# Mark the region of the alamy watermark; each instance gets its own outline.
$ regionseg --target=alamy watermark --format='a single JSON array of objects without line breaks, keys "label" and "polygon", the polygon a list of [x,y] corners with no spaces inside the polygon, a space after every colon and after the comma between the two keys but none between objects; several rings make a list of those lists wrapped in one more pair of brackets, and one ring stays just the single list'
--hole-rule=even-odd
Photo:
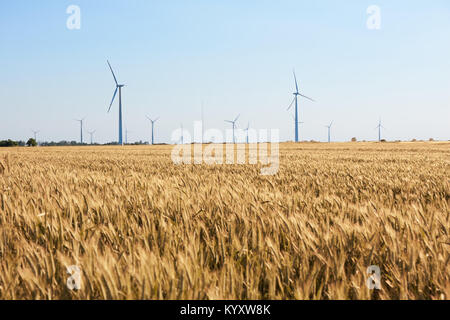
[{"label": "alamy watermark", "polygon": [[66,284],[68,289],[71,290],[80,290],[81,288],[81,269],[76,265],[72,265],[68,267],[67,268],[66,272],[71,276],[67,278]]},{"label": "alamy watermark", "polygon": [[[270,130],[264,129],[257,130],[248,128],[244,130],[242,129],[226,130],[225,138],[221,130],[215,129],[208,129],[203,133],[202,122],[196,121],[194,124],[194,133],[193,135],[187,130],[180,128],[174,131],[171,136],[172,141],[179,144],[174,146],[172,150],[171,157],[173,162],[178,165],[183,164],[203,164],[212,165],[217,164],[221,165],[226,164],[262,164],[261,175],[275,175],[279,169],[279,129],[273,129]],[[233,141],[233,143],[225,142],[227,141]]]},{"label": "alamy watermark", "polygon": [[375,289],[380,290],[381,288],[381,271],[379,266],[373,265],[367,268],[366,272],[369,276],[366,281],[366,286],[367,284],[368,289],[373,290]]},{"label": "alamy watermark", "polygon": [[81,10],[79,6],[75,5],[71,5],[67,7],[66,12],[66,13],[70,15],[67,19],[66,24],[67,28],[70,30],[77,30],[81,29]]},{"label": "alamy watermark", "polygon": [[367,8],[366,12],[368,16],[366,23],[367,28],[370,30],[380,30],[381,28],[381,8],[376,5],[372,5]]}]

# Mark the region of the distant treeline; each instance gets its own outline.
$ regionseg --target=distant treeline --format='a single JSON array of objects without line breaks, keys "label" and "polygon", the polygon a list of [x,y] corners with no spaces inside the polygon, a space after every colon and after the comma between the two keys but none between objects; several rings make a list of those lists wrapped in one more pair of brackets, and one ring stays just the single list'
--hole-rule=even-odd
[{"label": "distant treeline", "polygon": [[[41,146],[79,146],[98,145],[118,145],[118,143],[116,142],[109,142],[104,144],[96,143],[91,143],[93,144],[88,143],[84,143],[82,144],[76,141],[68,141],[62,140],[64,141],[54,142],[39,142],[40,147]],[[150,143],[146,142],[140,141],[139,142],[129,143],[126,144],[128,145],[147,145]]]},{"label": "distant treeline", "polygon": [[20,146],[24,146],[27,144],[23,141],[14,141],[10,139],[6,140],[0,140],[0,147],[9,147]]},{"label": "distant treeline", "polygon": [[[55,142],[54,141],[48,142],[39,142],[38,145],[41,146],[77,146],[100,145],[118,145],[118,143],[116,142],[111,142],[103,144],[95,143],[91,144],[85,143],[82,144],[76,141],[71,141],[61,140],[63,141]],[[0,140],[0,147],[15,147],[20,146],[22,147],[28,145],[32,145],[34,144],[29,142],[35,139],[30,139],[28,143],[24,141],[16,141],[9,139],[7,140]],[[149,145],[149,142],[139,141],[138,142],[128,143],[126,144],[129,145]]]}]

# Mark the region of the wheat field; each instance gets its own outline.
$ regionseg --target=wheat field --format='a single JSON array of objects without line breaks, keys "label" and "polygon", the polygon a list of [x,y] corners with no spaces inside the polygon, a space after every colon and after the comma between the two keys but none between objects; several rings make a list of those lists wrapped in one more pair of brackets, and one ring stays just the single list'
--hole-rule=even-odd
[{"label": "wheat field", "polygon": [[[0,299],[450,299],[450,293],[450,181],[450,142],[383,143],[362,143],[285,143],[280,146],[280,170],[275,176],[261,176],[257,165],[174,165],[170,157],[172,146],[72,147],[5,148],[0,151]],[[381,273],[381,290],[368,290],[366,269],[372,265],[380,266]],[[69,291],[67,267],[74,265],[80,268],[81,288]]]}]

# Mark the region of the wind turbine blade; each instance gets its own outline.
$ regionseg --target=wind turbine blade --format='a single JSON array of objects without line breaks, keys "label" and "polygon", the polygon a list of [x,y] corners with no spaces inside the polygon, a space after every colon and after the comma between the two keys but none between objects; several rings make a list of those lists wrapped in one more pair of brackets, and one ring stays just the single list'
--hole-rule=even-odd
[{"label": "wind turbine blade", "polygon": [[301,96],[314,102],[316,101],[314,100],[313,99],[301,94],[298,94]]},{"label": "wind turbine blade", "polygon": [[289,111],[293,104],[295,100],[295,96],[294,98],[287,109],[287,111]]},{"label": "wind turbine blade", "polygon": [[152,121],[152,119],[148,116],[145,117],[150,121]]},{"label": "wind turbine blade", "polygon": [[296,93],[298,93],[298,85],[296,77],[295,70],[293,70],[293,73],[295,81],[296,89]]},{"label": "wind turbine blade", "polygon": [[233,121],[228,120],[224,120],[224,121],[229,123],[233,123]]},{"label": "wind turbine blade", "polygon": [[116,84],[118,87],[118,83],[112,68],[108,60],[107,61],[107,62],[114,78]]},{"label": "wind turbine blade", "polygon": [[108,114],[110,110],[113,103],[118,90],[117,86],[113,95],[113,97],[110,104],[108,111]]},{"label": "wind turbine blade", "polygon": [[234,122],[236,122],[240,116],[240,114],[235,118]]}]

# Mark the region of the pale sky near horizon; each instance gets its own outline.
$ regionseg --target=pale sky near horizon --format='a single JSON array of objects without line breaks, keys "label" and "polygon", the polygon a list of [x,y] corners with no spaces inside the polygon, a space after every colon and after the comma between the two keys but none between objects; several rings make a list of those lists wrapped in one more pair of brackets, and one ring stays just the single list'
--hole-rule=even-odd
[{"label": "pale sky near horizon", "polygon": [[[377,140],[377,124],[380,117],[386,130],[382,137],[391,140],[429,139],[450,140],[450,2],[446,0],[353,0],[343,1],[257,0],[199,1],[98,0],[42,1],[2,1],[0,8],[0,96],[1,102],[0,139],[26,140],[33,135],[31,129],[40,130],[39,141],[79,140],[79,124],[72,119],[86,116],[85,141],[89,141],[88,130],[96,130],[95,140],[102,143],[118,140],[118,105],[117,100],[108,115],[107,111],[115,86],[105,59],[110,60],[120,83],[128,85],[123,89],[124,126],[129,128],[128,141],[150,140],[150,124],[145,116],[160,117],[155,129],[156,141],[169,143],[171,134],[182,123],[188,131],[196,120],[200,120],[202,100],[204,104],[205,127],[224,130],[230,127],[224,120],[242,114],[236,126],[244,128],[249,120],[253,128],[279,128],[281,140],[293,140],[294,130],[293,111],[285,111],[291,101],[294,88],[292,69],[296,69],[302,93],[315,99],[315,103],[300,99],[301,140],[327,140],[326,125],[333,121],[332,140]],[[68,5],[78,5],[81,10],[81,30],[69,30],[66,26]],[[369,5],[378,5],[381,10],[381,30],[369,30],[366,25]]]}]

